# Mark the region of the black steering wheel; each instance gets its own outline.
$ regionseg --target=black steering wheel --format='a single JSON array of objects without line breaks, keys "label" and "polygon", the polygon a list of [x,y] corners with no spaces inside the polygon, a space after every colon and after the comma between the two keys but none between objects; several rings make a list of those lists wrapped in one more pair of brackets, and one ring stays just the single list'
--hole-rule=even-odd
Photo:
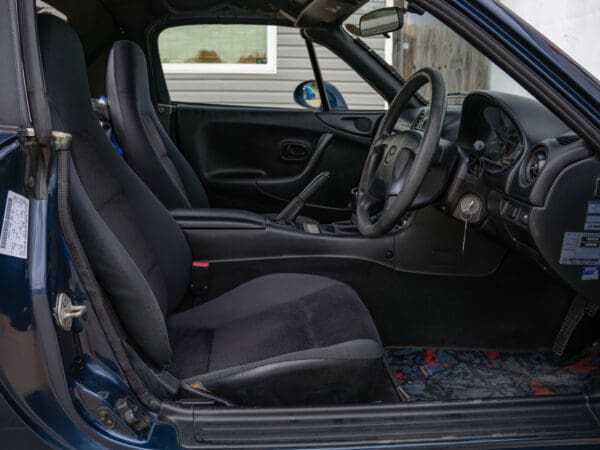
[{"label": "black steering wheel", "polygon": [[[369,237],[378,237],[392,229],[410,208],[429,170],[439,145],[446,112],[447,95],[445,82],[441,73],[433,68],[423,68],[412,75],[395,97],[379,126],[368,154],[362,174],[357,197],[357,216],[358,228],[362,235]],[[427,83],[431,83],[432,97],[427,125],[425,131],[413,130],[395,132],[394,128],[402,112],[416,92]],[[381,212],[372,220],[374,206],[383,205]]]}]

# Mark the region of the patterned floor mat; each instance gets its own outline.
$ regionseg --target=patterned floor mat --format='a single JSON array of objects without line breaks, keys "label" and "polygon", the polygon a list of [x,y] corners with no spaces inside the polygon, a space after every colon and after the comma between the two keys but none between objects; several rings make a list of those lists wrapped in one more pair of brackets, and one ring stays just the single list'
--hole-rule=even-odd
[{"label": "patterned floor mat", "polygon": [[406,348],[393,347],[385,349],[385,358],[398,384],[408,396],[410,401],[458,400],[545,395],[587,393],[600,391],[600,349],[596,349],[575,362],[564,366],[559,366],[553,362],[552,354],[540,352],[504,352],[467,350]]}]

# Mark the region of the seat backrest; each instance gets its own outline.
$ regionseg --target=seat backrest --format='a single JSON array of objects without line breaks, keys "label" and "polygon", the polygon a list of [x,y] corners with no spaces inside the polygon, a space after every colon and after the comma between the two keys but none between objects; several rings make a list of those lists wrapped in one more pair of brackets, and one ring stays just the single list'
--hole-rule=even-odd
[{"label": "seat backrest", "polygon": [[107,68],[107,94],[113,128],[126,160],[131,167],[168,209],[185,208],[205,208],[209,206],[206,193],[195,172],[168,135],[161,124],[151,101],[146,60],[141,48],[134,42],[122,40],[115,43],[110,53]]},{"label": "seat backrest", "polygon": [[42,63],[53,129],[70,133],[73,137],[72,160],[70,171],[70,201],[75,227],[96,277],[105,292],[128,334],[143,353],[160,366],[167,365],[172,357],[165,320],[166,314],[175,308],[184,297],[189,286],[191,254],[184,235],[169,213],[116,152],[101,127],[92,109],[83,50],[77,34],[66,22],[52,15],[42,15],[37,18]]}]

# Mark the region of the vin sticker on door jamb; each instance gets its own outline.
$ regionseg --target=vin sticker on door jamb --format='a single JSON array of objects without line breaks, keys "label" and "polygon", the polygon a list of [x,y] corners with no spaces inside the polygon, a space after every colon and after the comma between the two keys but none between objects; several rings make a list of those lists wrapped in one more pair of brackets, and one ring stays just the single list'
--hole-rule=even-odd
[{"label": "vin sticker on door jamb", "polygon": [[585,265],[587,266],[600,264],[600,233],[590,233],[566,232],[564,235],[560,260],[560,264],[567,265]]},{"label": "vin sticker on door jamb", "polygon": [[0,254],[26,259],[27,255],[29,216],[29,200],[26,198],[12,191],[8,191],[0,236]]}]

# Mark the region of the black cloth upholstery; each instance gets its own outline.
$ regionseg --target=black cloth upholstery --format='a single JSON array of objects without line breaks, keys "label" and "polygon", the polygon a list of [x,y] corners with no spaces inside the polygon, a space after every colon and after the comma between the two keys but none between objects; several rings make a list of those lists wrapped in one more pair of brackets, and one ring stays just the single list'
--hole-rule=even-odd
[{"label": "black cloth upholstery", "polygon": [[167,368],[180,378],[201,383],[218,394],[226,395],[244,404],[260,404],[345,402],[367,400],[382,367],[382,349],[377,332],[367,311],[355,292],[346,285],[323,277],[293,274],[270,275],[252,280],[203,305],[177,312],[189,290],[191,254],[185,237],[167,210],[115,151],[92,111],[82,47],[76,34],[67,23],[52,15],[41,15],[38,20],[41,55],[53,129],[69,132],[73,137],[72,160],[70,171],[70,202],[75,226],[96,277],[106,293],[125,330],[147,362]]},{"label": "black cloth upholstery", "polygon": [[72,160],[77,171],[71,171],[70,190],[74,223],[95,274],[103,288],[113,301],[113,306],[123,323],[127,331],[153,361],[160,365],[168,365],[171,355],[164,317],[176,307],[188,288],[191,262],[191,253],[185,237],[168,212],[119,156],[104,133],[92,109],[83,52],[76,33],[64,21],[49,15],[41,15],[38,20],[41,55],[53,129],[70,133],[73,137]]},{"label": "black cloth upholstery", "polygon": [[[209,389],[222,393],[242,403],[254,403],[259,396],[264,403],[270,387],[277,385],[279,390],[275,395],[281,402],[287,392],[294,392],[294,397],[302,395],[305,402],[316,402],[315,389],[322,399],[323,383],[316,386],[299,386],[304,380],[293,375],[300,361],[319,366],[319,372],[326,373],[338,383],[341,378],[367,396],[372,381],[363,378],[364,371],[356,368],[366,366],[374,374],[380,367],[381,346],[378,335],[368,312],[355,292],[347,285],[322,276],[295,274],[272,274],[252,280],[207,303],[169,317],[167,323],[174,353],[171,368],[176,376],[200,382]],[[338,388],[330,391],[327,402],[337,402],[345,400]],[[205,350],[200,358],[196,355],[197,344]]]},{"label": "black cloth upholstery", "polygon": [[200,181],[191,167],[175,145],[162,126],[151,101],[146,60],[141,47],[130,41],[122,40],[116,42],[110,52],[107,69],[107,94],[113,128],[127,162],[150,189],[168,209],[185,208],[204,208],[209,207],[207,195]]}]

